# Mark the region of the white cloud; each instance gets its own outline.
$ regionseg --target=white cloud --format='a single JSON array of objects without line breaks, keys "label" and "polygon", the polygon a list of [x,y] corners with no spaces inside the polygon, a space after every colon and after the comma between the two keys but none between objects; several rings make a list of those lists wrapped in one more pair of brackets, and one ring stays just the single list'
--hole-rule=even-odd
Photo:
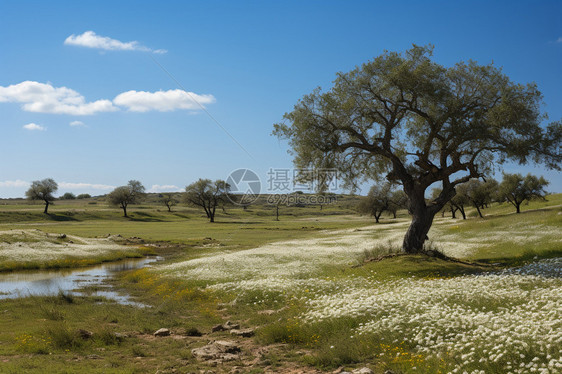
[{"label": "white cloud", "polygon": [[7,180],[9,181],[0,181],[0,187],[25,187],[29,186],[30,183],[25,181],[19,180],[20,179],[13,181]]},{"label": "white cloud", "polygon": [[562,43],[562,37],[559,37],[556,41],[556,43]]},{"label": "white cloud", "polygon": [[128,111],[140,112],[144,112],[152,110],[161,111],[171,111],[179,109],[197,110],[206,104],[210,104],[216,101],[213,95],[200,95],[190,92],[178,89],[173,90],[152,92],[138,91],[133,90],[122,93],[115,97],[113,101],[116,105],[127,107]]},{"label": "white cloud", "polygon": [[87,31],[80,35],[72,35],[66,38],[64,42],[65,45],[70,45],[106,50],[136,51],[151,52],[159,54],[166,53],[167,51],[163,49],[158,49],[154,50],[142,45],[138,41],[124,42],[108,37],[101,36],[92,31]]},{"label": "white cloud", "polygon": [[84,122],[76,120],[77,121],[73,121],[69,123],[70,126],[75,127],[84,127],[86,126]]},{"label": "white cloud", "polygon": [[30,124],[23,125],[23,128],[27,130],[34,131],[42,131],[46,130],[46,128],[40,125],[38,125],[34,123],[28,123]]},{"label": "white cloud", "polygon": [[175,185],[152,185],[152,186],[147,192],[151,193],[170,192],[181,192],[182,190],[181,188]]},{"label": "white cloud", "polygon": [[119,110],[109,100],[98,100],[94,102],[86,102],[84,97],[77,92],[67,87],[53,87],[51,84],[32,81],[25,81],[20,83],[4,87],[0,85],[0,102],[13,102],[22,103],[23,110],[32,112],[62,114],[79,115],[90,115],[102,112],[107,112]]},{"label": "white cloud", "polygon": [[62,183],[58,183],[59,188],[64,189],[86,189],[107,190],[111,190],[115,188],[115,186],[100,184],[82,183],[60,182]]}]

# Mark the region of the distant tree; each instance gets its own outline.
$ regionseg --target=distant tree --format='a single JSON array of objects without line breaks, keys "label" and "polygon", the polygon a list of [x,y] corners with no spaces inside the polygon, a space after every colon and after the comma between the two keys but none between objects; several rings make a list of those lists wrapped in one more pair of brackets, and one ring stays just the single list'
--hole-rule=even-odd
[{"label": "distant tree", "polygon": [[[445,205],[443,209],[451,212],[452,219],[456,219],[456,213],[457,211],[461,213],[463,219],[466,220],[466,214],[465,207],[469,205],[470,201],[467,195],[467,186],[464,184],[459,184],[456,188],[456,193],[454,197]],[[441,188],[434,188],[432,191],[432,199],[434,199],[441,194]]]},{"label": "distant tree", "polygon": [[56,199],[53,195],[58,189],[57,183],[51,178],[47,178],[40,181],[32,181],[30,188],[26,192],[26,197],[30,200],[40,200],[45,202],[45,206],[44,213],[47,214],[49,205]]},{"label": "distant tree", "polygon": [[524,201],[528,201],[536,199],[545,199],[546,193],[544,189],[549,183],[545,178],[528,174],[524,177],[520,174],[505,174],[504,172],[502,181],[499,187],[498,196],[500,201],[507,201],[515,207],[517,213],[520,213],[520,206]]},{"label": "distant tree", "polygon": [[379,220],[383,212],[389,210],[391,203],[392,191],[392,187],[390,183],[386,183],[382,184],[373,185],[366,197],[362,198],[358,208],[360,212],[365,213],[372,215],[375,219],[376,223],[379,223]]},{"label": "distant tree", "polygon": [[389,206],[388,210],[393,216],[393,218],[397,218],[397,211],[403,209],[408,209],[408,198],[406,194],[405,194],[403,190],[396,190],[391,193]]},{"label": "distant tree", "polygon": [[75,197],[78,199],[86,199],[91,198],[91,195],[86,193],[82,193],[84,194],[80,194]]},{"label": "distant tree", "polygon": [[164,193],[166,194],[161,194],[158,200],[168,208],[168,212],[172,212],[171,208],[176,205],[179,201],[175,198],[174,194],[168,193]]},{"label": "distant tree", "polygon": [[72,200],[76,199],[76,197],[73,193],[69,192],[67,192],[61,196],[60,199],[65,200]]},{"label": "distant tree", "polygon": [[482,207],[486,206],[493,201],[494,196],[498,189],[498,183],[495,179],[490,179],[483,181],[473,179],[466,183],[465,182],[466,189],[465,193],[467,198],[473,205],[476,209],[481,219],[483,216],[481,210]]},{"label": "distant tree", "polygon": [[[409,199],[409,210],[412,220],[401,246],[408,253],[422,252],[435,215],[455,196],[455,186],[487,174],[493,165],[511,161],[520,163],[537,162],[559,171],[562,161],[560,150],[562,138],[562,123],[558,121],[542,126],[544,116],[541,112],[542,96],[535,84],[520,84],[513,81],[493,64],[481,65],[474,61],[458,62],[449,68],[432,61],[432,47],[415,46],[402,54],[388,51],[347,73],[339,73],[329,90],[316,89],[298,101],[291,112],[285,114],[282,122],[274,125],[274,135],[287,140],[294,153],[295,167],[302,169],[337,168],[342,179],[348,186],[353,187],[363,180],[383,179],[401,184]],[[425,200],[426,189],[435,183],[441,183],[441,194],[430,202]]]},{"label": "distant tree", "polygon": [[122,186],[118,187],[111,192],[108,196],[108,202],[112,205],[118,206],[123,209],[124,217],[128,217],[127,213],[127,209],[128,205],[138,203],[145,195],[145,188],[139,181],[135,180],[130,180],[126,186]]},{"label": "distant tree", "polygon": [[229,192],[230,186],[224,181],[220,180],[212,181],[209,179],[199,179],[198,181],[186,186],[184,197],[185,197],[185,202],[189,205],[203,208],[210,222],[214,222],[216,209],[220,204],[225,204],[229,202]]}]

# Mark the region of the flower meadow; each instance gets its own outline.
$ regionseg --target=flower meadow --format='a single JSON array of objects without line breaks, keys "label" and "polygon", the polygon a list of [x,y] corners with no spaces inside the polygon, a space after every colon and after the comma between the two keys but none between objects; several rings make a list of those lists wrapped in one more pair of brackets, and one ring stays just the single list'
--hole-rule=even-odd
[{"label": "flower meadow", "polygon": [[[386,228],[375,227],[366,229],[324,234],[319,238],[270,244],[256,249],[227,253],[218,253],[163,267],[164,274],[202,280],[209,290],[234,295],[236,302],[259,308],[288,305],[293,313],[287,326],[291,333],[284,341],[298,343],[296,330],[311,332],[306,345],[338,352],[337,344],[322,346],[322,338],[326,342],[335,339],[321,336],[330,330],[324,326],[346,326],[336,332],[347,336],[334,337],[348,347],[356,344],[369,352],[364,357],[379,359],[406,373],[562,373],[562,257],[538,261],[522,267],[446,277],[413,275],[382,277],[367,266],[345,275],[334,269],[348,268],[361,252],[382,241],[395,241],[403,235],[403,227]],[[455,254],[463,254],[461,246],[449,232],[437,245],[451,248]],[[465,255],[469,254],[477,243],[467,244]]]}]

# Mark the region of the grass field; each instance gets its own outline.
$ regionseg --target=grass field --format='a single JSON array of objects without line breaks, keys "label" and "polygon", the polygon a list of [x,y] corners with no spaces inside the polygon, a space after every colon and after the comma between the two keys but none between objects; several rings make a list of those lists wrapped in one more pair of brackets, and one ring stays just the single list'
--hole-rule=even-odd
[{"label": "grass field", "polygon": [[[107,235],[121,235],[117,253],[123,245],[140,256],[145,247],[168,258],[157,266],[123,273],[111,283],[150,308],[124,306],[96,296],[73,297],[69,295],[2,300],[0,331],[0,372],[74,372],[126,373],[141,372],[276,372],[309,373],[368,366],[378,374],[390,370],[395,373],[556,373],[562,371],[562,269],[562,193],[524,206],[520,215],[507,205],[495,205],[484,210],[485,219],[476,218],[470,210],[468,220],[437,217],[429,234],[431,247],[464,262],[445,261],[434,257],[397,255],[378,261],[379,256],[396,253],[408,225],[408,216],[404,211],[395,219],[385,217],[378,226],[368,217],[360,217],[352,211],[354,198],[346,196],[330,207],[281,207],[280,221],[275,221],[274,208],[259,204],[246,210],[231,207],[217,215],[217,223],[209,224],[199,211],[178,205],[171,213],[154,202],[132,207],[129,220],[100,200],[57,202],[48,217],[41,213],[41,207],[14,200],[0,206],[0,238],[3,243],[46,244],[35,235],[13,234],[39,232],[49,236],[50,247],[66,246],[68,240],[106,240]],[[190,350],[218,339],[234,340],[242,350],[236,359],[219,365],[195,359]],[[232,337],[227,331],[211,332],[212,326],[229,320],[257,330],[252,338]],[[3,255],[0,249],[0,269],[18,269],[15,255]],[[172,336],[157,338],[151,334],[160,327],[170,328]],[[34,258],[32,262],[49,264],[47,252]],[[77,332],[81,329],[94,333],[86,340]],[[92,257],[99,261],[109,260],[98,253]],[[89,256],[74,252],[76,259]]]}]

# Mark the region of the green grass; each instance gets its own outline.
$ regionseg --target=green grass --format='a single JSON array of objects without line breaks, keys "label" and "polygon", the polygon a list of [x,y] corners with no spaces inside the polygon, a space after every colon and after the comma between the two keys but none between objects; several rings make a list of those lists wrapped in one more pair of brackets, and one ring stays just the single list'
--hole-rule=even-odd
[{"label": "green grass", "polygon": [[[245,327],[258,327],[256,338],[244,339],[245,351],[257,352],[265,347],[267,352],[255,358],[257,363],[243,372],[281,372],[289,367],[312,366],[325,370],[332,370],[340,366],[351,368],[368,365],[378,374],[390,369],[397,373],[434,373],[450,371],[460,358],[446,355],[443,360],[428,360],[411,345],[391,342],[402,339],[390,331],[354,336],[348,333],[364,320],[360,318],[343,318],[305,324],[298,318],[307,308],[305,301],[308,291],[274,292],[253,291],[242,294],[202,290],[206,282],[195,279],[179,279],[146,269],[125,272],[111,282],[115,287],[128,293],[136,300],[153,307],[144,309],[121,305],[96,296],[74,297],[67,295],[2,300],[0,327],[0,372],[12,373],[77,372],[101,373],[196,372],[215,369],[191,357],[191,349],[214,339],[233,339],[227,332],[208,335],[212,326],[228,319],[240,323]],[[262,204],[248,208],[227,208],[227,214],[218,213],[217,223],[210,224],[199,210],[176,205],[170,214],[165,207],[150,203],[131,207],[129,219],[121,217],[121,211],[107,206],[100,200],[60,202],[50,208],[51,215],[42,215],[42,205],[29,205],[20,201],[0,206],[0,230],[36,228],[49,233],[94,237],[119,234],[125,238],[138,237],[164,245],[150,249],[166,256],[168,263],[211,254],[242,250],[273,242],[324,236],[325,231],[366,227],[375,223],[372,219],[353,215],[352,198],[346,197],[337,205],[324,207],[321,212],[318,207],[282,207],[280,221],[276,221],[273,209]],[[359,262],[360,266],[324,266],[313,276],[338,281],[363,278],[384,282],[409,278],[429,280],[451,278],[524,263],[539,258],[562,256],[560,238],[562,193],[523,206],[521,215],[505,203],[484,209],[485,219],[472,217],[467,220],[437,219],[435,225],[445,234],[455,235],[459,241],[477,239],[481,244],[469,259],[481,264],[451,262],[420,255],[402,255],[378,261],[363,262],[389,251],[384,245],[358,258],[350,258],[350,263]],[[492,233],[520,231],[530,225],[553,231],[539,239],[516,243],[500,236],[489,238]],[[450,303],[479,308],[497,309],[509,304],[510,300],[464,300],[451,298]],[[150,335],[163,326],[184,337],[156,339]],[[35,266],[79,266],[83,258],[59,264],[46,262]],[[93,332],[92,339],[82,339],[78,333],[81,328]],[[502,372],[502,367],[486,367],[486,373]],[[0,260],[0,269],[10,269],[9,260]],[[272,315],[259,313],[266,309],[276,310]],[[16,239],[8,235],[0,237],[5,242]],[[226,365],[226,371],[240,363],[234,362]],[[205,334],[200,337],[193,334],[194,328]],[[126,334],[126,338],[117,338],[115,333]],[[384,240],[384,230],[377,234]],[[395,222],[385,217],[384,222]]]}]

